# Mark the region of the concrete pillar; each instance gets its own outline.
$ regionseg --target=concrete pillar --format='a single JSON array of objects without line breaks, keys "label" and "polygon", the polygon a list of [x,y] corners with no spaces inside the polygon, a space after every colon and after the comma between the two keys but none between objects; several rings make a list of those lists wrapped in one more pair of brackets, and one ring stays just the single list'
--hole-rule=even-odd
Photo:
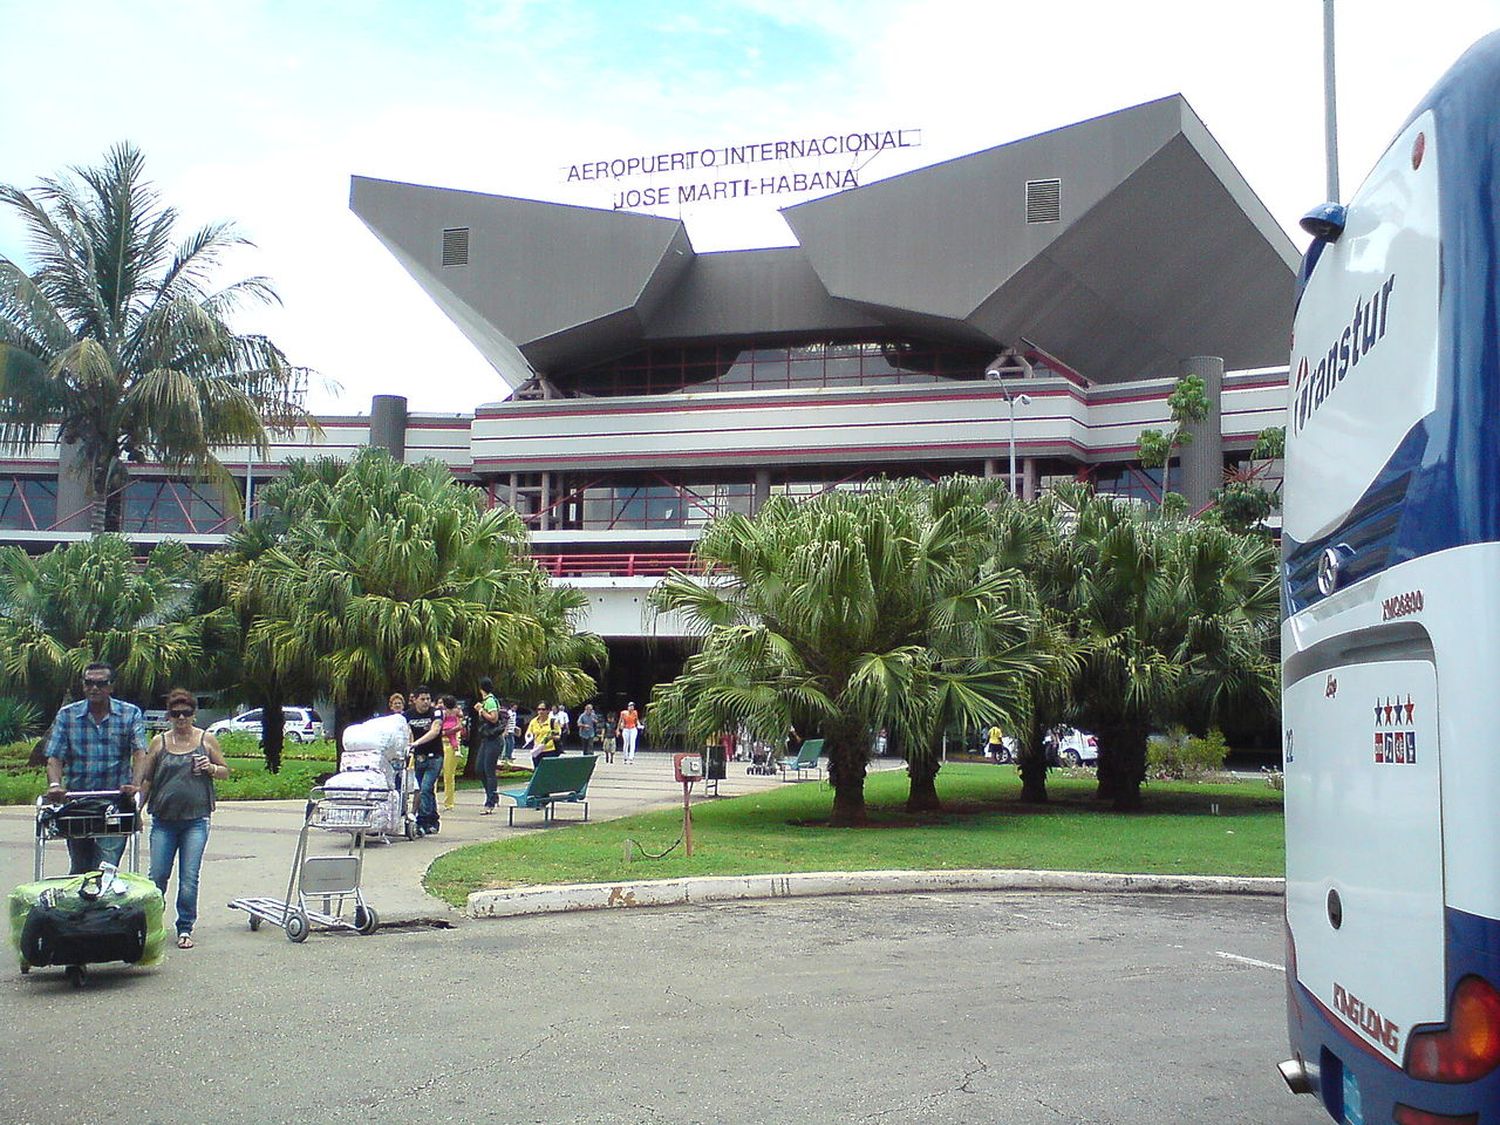
[{"label": "concrete pillar", "polygon": [[999,470],[998,461],[993,458],[986,458],[983,464],[983,478],[990,479],[999,475]]},{"label": "concrete pillar", "polygon": [[397,462],[404,462],[405,436],[407,422],[407,400],[405,396],[395,395],[375,395],[372,402],[369,444],[373,447],[385,448]]},{"label": "concrete pillar", "polygon": [[88,503],[88,471],[77,443],[68,443],[59,445],[59,458],[57,484],[57,505],[55,519],[58,523],[58,530],[69,531],[89,531],[91,513],[85,508]]},{"label": "concrete pillar", "polygon": [[551,502],[551,473],[545,471],[540,474],[540,493],[538,530],[550,530],[552,523]]},{"label": "concrete pillar", "polygon": [[1194,374],[1203,380],[1208,401],[1207,414],[1202,422],[1190,423],[1184,428],[1192,437],[1192,442],[1179,450],[1180,470],[1175,480],[1169,482],[1175,491],[1181,492],[1187,501],[1189,511],[1196,511],[1209,503],[1212,493],[1223,485],[1222,397],[1224,362],[1220,356],[1195,356],[1182,360],[1179,365],[1179,378]]},{"label": "concrete pillar", "polygon": [[770,471],[766,469],[757,469],[755,475],[751,509],[752,514],[758,512],[769,499],[770,495]]},{"label": "concrete pillar", "polygon": [[1021,498],[1028,501],[1036,499],[1039,491],[1039,469],[1037,460],[1033,458],[1024,458],[1021,462]]}]

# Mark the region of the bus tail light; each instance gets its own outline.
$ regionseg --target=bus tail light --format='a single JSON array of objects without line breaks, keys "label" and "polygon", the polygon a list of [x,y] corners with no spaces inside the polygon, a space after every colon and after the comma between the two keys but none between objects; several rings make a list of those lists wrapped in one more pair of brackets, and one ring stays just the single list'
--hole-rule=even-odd
[{"label": "bus tail light", "polygon": [[1488,1073],[1500,1063],[1500,994],[1486,981],[1476,976],[1469,976],[1460,981],[1454,991],[1450,1004],[1448,1026],[1444,1029],[1414,1033],[1410,1038],[1406,1071],[1414,1078],[1437,1082],[1456,1083],[1473,1081]]},{"label": "bus tail light", "polygon": [[1440,1114],[1415,1108],[1398,1103],[1395,1108],[1394,1119],[1397,1125],[1477,1125],[1478,1119],[1477,1113],[1457,1115]]}]

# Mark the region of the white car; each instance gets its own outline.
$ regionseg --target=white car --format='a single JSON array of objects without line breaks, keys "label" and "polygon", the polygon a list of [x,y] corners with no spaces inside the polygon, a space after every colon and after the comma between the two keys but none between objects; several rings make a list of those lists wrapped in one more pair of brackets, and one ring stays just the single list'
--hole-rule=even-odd
[{"label": "white car", "polygon": [[[1072,728],[1062,727],[1048,733],[1043,740],[1049,765],[1075,766],[1096,764],[1098,756],[1098,743],[1095,735]],[[1004,736],[999,753],[991,756],[986,736],[979,752],[1001,763],[1011,763],[1019,761],[1019,746],[1013,738]]]},{"label": "white car", "polygon": [[[289,741],[303,743],[324,737],[324,725],[316,709],[301,707],[284,707],[283,712],[285,738]],[[214,723],[208,728],[208,732],[218,735],[228,732],[251,733],[258,738],[261,732],[262,709],[256,708]]]},{"label": "white car", "polygon": [[1095,735],[1068,727],[1061,727],[1051,732],[1047,739],[1049,761],[1053,756],[1054,749],[1057,760],[1063,765],[1070,766],[1091,765],[1096,763],[1098,758],[1098,741]]}]

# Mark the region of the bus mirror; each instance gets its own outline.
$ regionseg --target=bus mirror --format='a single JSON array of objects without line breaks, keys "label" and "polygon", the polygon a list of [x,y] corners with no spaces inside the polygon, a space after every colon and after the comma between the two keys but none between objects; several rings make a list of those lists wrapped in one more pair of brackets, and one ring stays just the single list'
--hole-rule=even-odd
[{"label": "bus mirror", "polygon": [[1336,242],[1343,232],[1346,224],[1346,208],[1339,204],[1330,202],[1321,204],[1306,213],[1299,222],[1300,227],[1307,233],[1321,242]]}]

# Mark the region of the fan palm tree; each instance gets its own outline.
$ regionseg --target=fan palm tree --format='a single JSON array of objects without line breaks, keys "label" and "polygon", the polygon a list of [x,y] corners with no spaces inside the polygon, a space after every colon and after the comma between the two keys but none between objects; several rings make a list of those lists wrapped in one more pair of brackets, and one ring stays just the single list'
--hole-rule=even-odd
[{"label": "fan palm tree", "polygon": [[1272,638],[1277,616],[1275,553],[1260,537],[1235,534],[1210,522],[1155,516],[1124,500],[1097,496],[1083,486],[1063,486],[1040,502],[1051,517],[1070,528],[1037,581],[1067,622],[1081,659],[1073,680],[1074,712],[1100,739],[1099,792],[1122,810],[1139,808],[1149,733],[1153,726],[1186,719],[1210,720],[1237,703],[1263,706],[1275,696],[1277,681]]},{"label": "fan palm tree", "polygon": [[992,517],[989,504],[997,500],[981,482],[954,479],[930,486],[907,482],[880,485],[861,493],[834,491],[805,502],[773,497],[754,518],[731,514],[709,526],[694,552],[708,578],[672,573],[653,591],[652,604],[658,611],[677,611],[703,635],[703,650],[688,659],[682,676],[653,694],[653,714],[663,727],[681,730],[696,742],[745,722],[754,731],[780,731],[792,720],[816,727],[825,739],[834,794],[831,824],[856,825],[866,820],[863,786],[874,731],[886,727],[906,750],[912,786],[911,807],[935,806],[935,743],[948,722],[973,727],[999,714],[1008,720],[1025,706],[1027,682],[1047,672],[1047,660],[1033,645],[1025,582],[1015,571],[984,566]]},{"label": "fan palm tree", "polygon": [[195,602],[196,566],[190,551],[178,542],[162,542],[140,565],[126,540],[110,534],[60,547],[36,558],[15,547],[0,547],[0,677],[40,704],[55,706],[72,698],[85,665],[100,660],[116,667],[120,696],[148,701],[174,683],[190,683],[200,670],[205,650],[233,627],[232,617],[222,608],[205,610]]},{"label": "fan palm tree", "polygon": [[226,251],[250,244],[228,223],[214,223],[194,231],[174,247],[172,239],[177,216],[143,177],[144,157],[130,144],[119,144],[95,167],[81,167],[28,191],[0,184],[0,203],[19,217],[29,236],[34,273],[0,255],[0,445],[23,449],[54,439],[75,449],[84,471],[93,532],[119,527],[120,497],[132,461],[155,460],[175,472],[191,472],[227,484],[230,477],[213,452],[227,446],[250,446],[265,454],[269,432],[317,425],[302,405],[307,372],[290,365],[281,350],[264,336],[233,332],[227,320],[244,301],[275,302],[275,293],[267,279],[252,276],[216,289],[212,279]]},{"label": "fan palm tree", "polygon": [[364,450],[348,465],[327,461],[297,466],[263,498],[282,525],[274,543],[252,560],[235,587],[234,601],[250,618],[246,636],[246,664],[270,667],[287,680],[314,684],[338,706],[338,735],[351,717],[375,712],[392,684],[474,684],[483,675],[515,681],[542,675],[563,694],[592,692],[593,679],[576,663],[600,655],[602,642],[586,633],[569,643],[581,604],[577,598],[551,594],[526,553],[526,531],[511,510],[483,510],[479,494],[453,481],[445,465],[400,465],[382,450]]}]

